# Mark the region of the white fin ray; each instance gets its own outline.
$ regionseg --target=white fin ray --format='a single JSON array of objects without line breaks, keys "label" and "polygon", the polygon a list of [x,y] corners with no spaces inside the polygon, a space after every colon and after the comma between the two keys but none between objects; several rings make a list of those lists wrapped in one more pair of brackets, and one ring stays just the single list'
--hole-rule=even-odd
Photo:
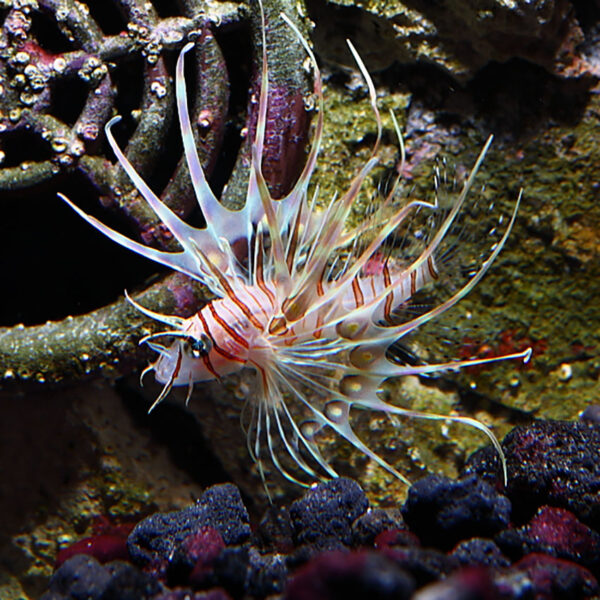
[{"label": "white fin ray", "polygon": [[61,193],[57,193],[58,197],[70,206],[77,214],[91,225],[110,239],[122,246],[149,259],[185,274],[205,284],[205,279],[203,274],[197,272],[195,268],[195,262],[189,254],[185,252],[167,252],[158,250],[135,241],[105,225],[93,216],[87,214]]},{"label": "white fin ray", "polygon": [[424,314],[398,326],[385,327],[381,328],[381,335],[377,338],[382,341],[387,340],[391,342],[400,338],[432,319],[441,314],[453,306],[473,289],[485,274],[495,259],[502,249],[513,227],[521,200],[522,192],[520,192],[518,197],[509,223],[501,239],[495,244],[491,253],[487,259],[483,262],[478,270],[464,286],[444,302]]},{"label": "white fin ray", "polygon": [[[421,254],[404,272],[407,276],[418,270],[433,254],[456,218],[463,204],[472,185],[478,170],[492,141],[493,136],[489,136],[457,200],[432,239]],[[512,219],[502,239],[490,257],[482,266],[474,283],[469,282],[461,291],[462,295],[456,294],[456,299],[450,304],[443,303],[444,308],[433,312],[430,318],[446,310],[471,290],[483,275],[501,249],[512,227],[520,201],[519,195]],[[325,325],[330,326],[346,318],[360,318],[378,305],[384,297],[402,284],[402,280],[400,278],[386,287],[383,292],[370,302],[360,306],[346,315],[337,318],[332,321],[328,321]],[[327,293],[311,304],[304,316],[314,312],[332,300],[337,295],[343,293],[343,289],[351,283],[352,279],[345,276],[342,281],[335,283]],[[358,272],[357,265],[366,262],[376,248],[371,251],[372,244],[353,265],[354,275]],[[433,205],[419,201],[414,201],[432,209]],[[396,339],[404,334],[396,334]],[[388,332],[395,328],[389,327]]]},{"label": "white fin ray", "polygon": [[[303,405],[311,411],[318,421],[328,426],[345,439],[357,449],[370,458],[404,483],[408,485],[410,484],[409,480],[365,444],[355,433],[350,425],[347,417],[338,423],[330,419],[307,398],[302,393],[297,392],[296,397]],[[352,399],[345,399],[344,395],[319,384],[309,377],[303,374],[302,372],[291,367],[286,367],[286,375],[296,378],[304,382],[304,384],[321,394],[328,396],[333,400],[338,399],[349,407],[352,403]]]},{"label": "white fin ray", "polygon": [[176,97],[180,127],[186,160],[198,203],[207,224],[207,229],[217,244],[222,237],[232,242],[240,238],[246,232],[240,233],[239,222],[243,221],[239,212],[230,210],[219,202],[208,184],[202,167],[200,163],[192,128],[188,108],[186,84],[184,74],[184,56],[195,45],[189,42],[181,51],[177,60],[176,73]]},{"label": "white fin ray", "polygon": [[105,127],[105,133],[109,143],[118,160],[120,165],[126,173],[138,191],[160,219],[172,233],[184,250],[189,251],[189,238],[192,237],[197,230],[186,223],[181,219],[158,198],[131,164],[116,142],[112,133],[111,129],[113,125],[121,120],[121,116],[116,116],[109,120]]},{"label": "white fin ray", "polygon": [[[296,213],[298,203],[305,201],[308,188],[321,149],[324,123],[324,102],[322,88],[322,79],[319,67],[311,48],[294,23],[285,14],[281,13],[281,17],[293,31],[303,46],[308,55],[314,71],[314,86],[317,99],[317,116],[314,128],[313,140],[303,169],[296,183],[287,196],[278,201],[281,223],[287,225]],[[313,212],[307,211],[307,219]]]},{"label": "white fin ray", "polygon": [[[378,396],[364,404],[364,407],[373,410],[378,410],[390,414],[411,418],[417,418],[427,420],[456,422],[470,426],[485,434],[492,444],[500,457],[502,467],[504,486],[508,481],[505,455],[500,443],[490,428],[478,420],[468,417],[449,415],[445,415],[421,411],[395,406],[383,401]],[[355,404],[362,404],[358,400]]]}]

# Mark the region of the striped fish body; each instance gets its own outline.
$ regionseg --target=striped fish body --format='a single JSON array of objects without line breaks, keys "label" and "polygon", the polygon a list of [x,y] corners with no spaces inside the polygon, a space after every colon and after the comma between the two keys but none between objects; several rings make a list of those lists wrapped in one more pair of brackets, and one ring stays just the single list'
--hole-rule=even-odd
[{"label": "striped fish body", "polygon": [[[422,287],[438,276],[432,258],[421,268],[408,274],[391,259],[382,260],[375,257],[365,268],[366,273],[356,278],[341,296],[341,301],[336,297],[328,304],[293,324],[292,329],[273,335],[267,329],[274,316],[282,313],[282,307],[277,305],[275,287],[237,285],[234,296],[211,301],[192,317],[184,320],[181,329],[187,337],[178,339],[169,347],[160,346],[160,358],[152,365],[157,382],[165,384],[171,381],[175,387],[201,381],[216,380],[239,370],[244,366],[265,369],[276,359],[276,346],[281,339],[287,345],[292,345],[296,339],[353,338],[366,328],[369,322],[384,320],[391,322],[393,311],[407,301]],[[374,303],[372,313],[350,323],[343,319],[351,311],[369,303]],[[335,282],[325,282],[320,287],[323,293],[335,287]],[[322,325],[333,318],[340,320],[337,326],[326,327]],[[386,295],[385,288],[391,285],[396,286],[394,292]]]}]

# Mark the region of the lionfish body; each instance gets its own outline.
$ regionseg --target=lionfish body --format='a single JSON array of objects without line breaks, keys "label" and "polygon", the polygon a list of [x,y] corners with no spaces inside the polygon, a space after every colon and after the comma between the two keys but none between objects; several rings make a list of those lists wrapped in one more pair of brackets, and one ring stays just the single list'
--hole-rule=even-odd
[{"label": "lionfish body", "polygon": [[[189,226],[162,203],[144,182],[116,144],[109,128],[118,117],[106,126],[107,137],[122,167],[183,249],[179,252],[164,252],[133,241],[96,220],[62,197],[87,221],[117,243],[202,282],[218,297],[190,318],[158,314],[130,300],[141,312],[170,326],[168,330],[142,339],[160,356],[148,368],[164,387],[153,408],[176,386],[189,386],[188,400],[195,382],[218,379],[247,366],[256,370],[259,390],[253,405],[252,422],[248,432],[248,447],[261,472],[265,447],[275,466],[290,480],[300,483],[336,474],[319,451],[316,434],[327,426],[403,481],[405,477],[361,441],[350,425],[350,410],[355,407],[403,416],[458,421],[477,427],[489,437],[502,457],[501,447],[490,430],[474,419],[418,412],[385,402],[377,393],[383,381],[389,377],[430,373],[508,358],[528,359],[530,351],[498,358],[476,359],[437,364],[407,364],[389,359],[388,350],[393,343],[454,305],[476,285],[501,249],[515,220],[516,208],[503,236],[465,284],[440,305],[400,321],[393,315],[421,288],[438,277],[439,246],[458,215],[489,144],[488,140],[462,190],[418,256],[409,262],[397,260],[385,248],[386,240],[417,211],[437,211],[437,205],[413,199],[400,208],[393,206],[393,190],[378,211],[350,232],[345,229],[345,221],[366,177],[376,164],[381,125],[372,82],[353,46],[348,44],[368,86],[379,135],[371,158],[353,179],[348,190],[319,213],[315,208],[315,194],[309,198],[308,188],[319,150],[323,126],[323,103],[320,72],[310,47],[289,19],[282,15],[304,46],[312,62],[319,108],[315,129],[315,138],[302,173],[290,194],[279,200],[272,200],[261,169],[267,111],[268,73],[264,27],[261,90],[246,202],[242,210],[230,211],[217,200],[207,183],[197,155],[187,105],[183,63],[190,44],[181,51],[176,68],[177,103],[184,148],[197,199],[207,225],[202,230]],[[305,414],[301,423],[293,404]],[[356,239],[367,239],[357,251]],[[244,248],[240,257],[240,239]]]}]

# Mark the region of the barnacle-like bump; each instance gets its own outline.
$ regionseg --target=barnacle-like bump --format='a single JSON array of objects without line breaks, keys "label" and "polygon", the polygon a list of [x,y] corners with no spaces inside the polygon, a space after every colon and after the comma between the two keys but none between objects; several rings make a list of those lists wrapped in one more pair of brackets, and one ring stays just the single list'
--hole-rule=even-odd
[{"label": "barnacle-like bump", "polygon": [[313,441],[315,436],[321,428],[321,426],[318,422],[313,420],[308,420],[310,421],[305,421],[299,425],[299,429],[301,434],[305,439],[309,441]]},{"label": "barnacle-like bump", "polygon": [[364,320],[360,321],[351,319],[342,321],[336,325],[336,331],[340,337],[351,340],[357,338],[366,330],[368,323]]},{"label": "barnacle-like bump", "polygon": [[334,423],[339,424],[343,423],[347,421],[349,409],[348,405],[345,401],[341,400],[332,400],[325,405],[324,410],[325,415],[328,419]]},{"label": "barnacle-like bump", "polygon": [[368,368],[379,356],[371,346],[357,346],[349,352],[349,360],[352,365],[357,368],[362,369]]},{"label": "barnacle-like bump", "polygon": [[346,375],[341,381],[339,385],[340,392],[350,398],[361,396],[368,382],[364,376],[358,375]]}]

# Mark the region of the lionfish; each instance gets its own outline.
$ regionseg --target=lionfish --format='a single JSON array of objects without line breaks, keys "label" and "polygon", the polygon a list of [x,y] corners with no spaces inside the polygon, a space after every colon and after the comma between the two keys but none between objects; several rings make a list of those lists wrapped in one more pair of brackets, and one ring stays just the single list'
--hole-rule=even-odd
[{"label": "lionfish", "polygon": [[[258,391],[252,402],[252,418],[247,433],[248,449],[264,481],[263,455],[268,453],[274,466],[289,480],[302,485],[337,474],[319,450],[317,435],[327,426],[407,485],[409,480],[362,441],[350,425],[352,407],[407,417],[456,421],[477,428],[489,438],[499,454],[506,481],[506,466],[501,446],[489,427],[472,418],[423,412],[390,404],[378,392],[385,379],[406,375],[424,375],[507,359],[529,359],[532,350],[501,356],[431,364],[394,358],[389,349],[405,336],[450,308],[475,287],[501,250],[515,221],[520,195],[501,239],[491,248],[487,257],[471,273],[466,283],[443,302],[416,315],[398,319],[398,313],[420,289],[438,278],[440,244],[456,219],[492,140],[490,136],[450,209],[443,214],[419,255],[409,262],[394,258],[386,240],[417,211],[441,211],[439,204],[416,200],[394,207],[395,187],[369,218],[349,231],[345,229],[346,220],[367,176],[375,166],[383,129],[373,82],[352,43],[347,44],[366,83],[377,126],[377,138],[370,157],[342,195],[333,197],[320,212],[316,207],[317,190],[309,195],[309,186],[321,145],[324,109],[321,73],[309,44],[286,14],[281,16],[301,42],[312,64],[317,111],[314,138],[302,171],[292,190],[284,198],[273,200],[262,172],[269,83],[264,16],[262,6],[262,63],[260,97],[245,206],[232,211],[219,202],[209,186],[197,155],[187,103],[184,57],[194,44],[186,44],[176,63],[176,101],[184,151],[197,200],[207,226],[193,228],[164,205],[135,170],[113,138],[111,128],[121,117],[113,117],[104,128],[109,144],[132,183],[182,247],[180,252],[161,251],[130,239],[82,211],[61,193],[60,197],[86,221],[116,243],[203,283],[217,298],[189,318],[156,313],[125,296],[141,313],[170,327],[141,339],[159,356],[142,374],[152,370],[157,381],[165,385],[150,411],[168,395],[173,386],[188,386],[188,401],[196,382],[218,380],[247,366],[255,371]],[[404,148],[397,121],[391,114],[404,162]],[[299,422],[293,403],[304,411],[304,420]],[[355,241],[367,236],[369,240],[361,246]],[[246,256],[240,257],[240,239]]]}]

